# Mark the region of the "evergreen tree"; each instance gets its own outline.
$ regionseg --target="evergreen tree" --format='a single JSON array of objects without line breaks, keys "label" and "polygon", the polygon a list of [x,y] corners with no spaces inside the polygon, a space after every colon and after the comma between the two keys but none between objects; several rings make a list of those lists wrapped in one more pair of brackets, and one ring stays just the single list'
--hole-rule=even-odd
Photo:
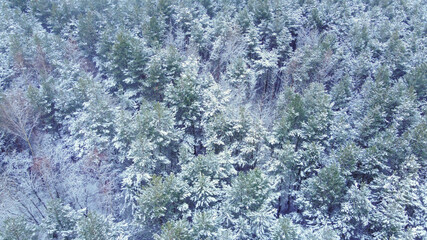
[{"label": "evergreen tree", "polygon": [[306,117],[307,116],[306,120],[302,124],[302,128],[304,139],[311,142],[316,141],[326,146],[330,132],[330,127],[332,115],[332,111],[331,109],[332,105],[330,102],[330,96],[326,92],[323,85],[314,83],[310,85],[304,93],[303,105],[304,107]]},{"label": "evergreen tree", "polygon": [[47,214],[42,224],[43,228],[43,232],[47,238],[56,239],[72,239],[76,237],[76,233],[75,228],[78,217],[77,213],[68,205],[63,204],[60,199],[53,199],[47,206]]},{"label": "evergreen tree", "polygon": [[29,225],[24,219],[18,218],[9,218],[2,224],[4,224],[4,228],[2,232],[0,234],[0,238],[6,240],[13,240],[36,239],[37,235],[33,226]]},{"label": "evergreen tree", "polygon": [[345,197],[345,202],[343,202],[341,207],[342,217],[342,226],[340,226],[343,235],[346,239],[350,239],[352,237],[365,238],[369,236],[370,220],[371,216],[371,212],[374,207],[370,199],[371,193],[369,189],[365,184],[359,185],[356,184],[350,187]]},{"label": "evergreen tree", "polygon": [[176,221],[170,221],[163,225],[161,235],[157,235],[157,233],[154,237],[154,239],[159,240],[167,240],[171,239],[182,240],[188,240],[192,239],[191,236],[187,222],[183,220],[178,220]]},{"label": "evergreen tree", "polygon": [[96,56],[96,45],[98,41],[99,37],[99,23],[100,19],[97,17],[99,16],[98,12],[89,10],[88,12],[79,16],[77,27],[79,32],[77,34],[80,45],[81,48],[87,57],[91,60]]},{"label": "evergreen tree", "polygon": [[113,239],[127,239],[128,235],[123,231],[123,227],[121,223],[113,222],[111,218],[103,219],[97,214],[93,212],[88,212],[86,215],[81,217],[77,223],[77,227],[78,237],[75,239],[83,240],[87,240],[92,239],[96,240]]},{"label": "evergreen tree", "polygon": [[424,99],[425,101],[425,97],[427,94],[427,88],[425,87],[427,84],[425,83],[426,79],[425,77],[427,68],[427,64],[423,63],[416,67],[410,72],[406,75],[405,74],[406,82],[407,80],[409,86],[413,88],[417,94],[417,98],[421,100]]},{"label": "evergreen tree", "polygon": [[257,168],[246,173],[240,173],[232,182],[226,193],[227,198],[223,206],[222,220],[226,225],[231,225],[233,230],[239,239],[246,238],[263,238],[263,236],[268,236],[274,217],[273,209],[271,207],[271,201],[272,201],[270,192],[269,181],[265,175],[261,171],[261,170]]},{"label": "evergreen tree", "polygon": [[216,212],[214,211],[209,210],[205,211],[195,212],[191,228],[192,235],[194,236],[194,239],[216,239],[219,226],[218,221],[219,220]]},{"label": "evergreen tree", "polygon": [[144,42],[139,39],[134,37],[128,33],[124,32],[119,32],[111,47],[111,52],[109,58],[111,64],[109,67],[109,72],[116,82],[113,88],[115,90],[122,90],[135,89],[140,86],[142,81],[146,76],[145,69],[149,52]]},{"label": "evergreen tree", "polygon": [[331,165],[324,168],[319,171],[318,175],[306,180],[302,183],[301,192],[302,196],[298,196],[297,202],[306,212],[302,213],[307,215],[308,218],[316,217],[316,215],[321,214],[332,215],[336,211],[337,211],[344,195],[345,180],[343,176],[341,176],[339,167],[335,165]]},{"label": "evergreen tree", "polygon": [[177,153],[175,149],[180,133],[174,129],[174,121],[173,123],[174,112],[167,108],[162,103],[145,103],[146,105],[141,106],[140,110],[133,115],[131,126],[126,126],[132,130],[132,134],[129,134],[130,139],[125,138],[122,140],[129,142],[128,152],[126,158],[133,162],[126,170],[124,180],[126,184],[133,187],[138,186],[151,174],[166,174],[172,171],[176,170],[176,155]]},{"label": "evergreen tree", "polygon": [[73,137],[75,149],[81,157],[83,153],[87,153],[87,151],[94,150],[101,152],[109,150],[110,144],[115,132],[113,123],[114,117],[114,112],[111,108],[111,101],[108,94],[100,88],[99,83],[94,80],[88,84],[88,100],[83,103],[83,108],[79,111],[75,113],[76,121],[71,122],[69,126],[70,131]]},{"label": "evergreen tree", "polygon": [[194,58],[191,57],[181,64],[183,69],[181,76],[175,81],[167,86],[165,93],[166,97],[165,101],[168,107],[170,107],[176,111],[175,120],[176,127],[183,130],[186,135],[186,139],[185,140],[196,148],[200,145],[202,132],[201,120],[204,109],[202,103],[203,99],[202,90],[206,85],[204,77],[198,75],[199,68],[198,61]]},{"label": "evergreen tree", "polygon": [[300,239],[300,238],[302,234],[299,229],[295,224],[294,225],[290,219],[283,217],[282,217],[277,220],[272,233],[272,239],[277,240],[289,240]]},{"label": "evergreen tree", "polygon": [[423,239],[427,237],[426,227],[427,106],[425,0],[400,1],[380,0],[345,1],[289,0],[142,0],[84,0],[68,1],[46,0],[4,0],[0,5],[0,239],[331,239]]},{"label": "evergreen tree", "polygon": [[176,78],[179,78],[182,70],[181,62],[181,58],[177,49],[172,46],[170,46],[165,49],[158,52],[158,54],[151,57],[147,65],[147,78],[143,82],[144,92],[148,99],[153,99],[159,101],[163,101],[165,97],[165,91],[168,85],[174,82]]},{"label": "evergreen tree", "polygon": [[108,239],[107,236],[107,231],[108,231],[107,227],[97,215],[93,213],[88,213],[87,216],[78,222],[78,230],[79,238],[84,240],[95,239],[100,240],[104,239]]},{"label": "evergreen tree", "polygon": [[172,174],[165,177],[157,176],[153,176],[148,185],[143,187],[137,197],[137,211],[136,213],[137,221],[147,227],[150,232],[154,233],[158,232],[161,225],[166,224],[164,228],[172,227],[170,221],[178,220],[180,218],[185,214],[188,209],[188,204],[184,201],[189,195],[185,192],[186,187],[185,183],[178,177]]}]

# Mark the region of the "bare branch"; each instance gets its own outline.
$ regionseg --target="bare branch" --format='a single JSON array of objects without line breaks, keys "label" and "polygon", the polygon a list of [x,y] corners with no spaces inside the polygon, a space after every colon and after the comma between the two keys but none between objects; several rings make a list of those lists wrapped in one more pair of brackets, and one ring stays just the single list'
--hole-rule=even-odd
[{"label": "bare branch", "polygon": [[0,102],[0,128],[4,129],[5,131],[18,137],[26,141],[28,145],[33,156],[34,154],[30,141],[33,130],[38,124],[39,115],[34,109],[26,97],[24,92],[20,89],[8,91],[1,97]]}]

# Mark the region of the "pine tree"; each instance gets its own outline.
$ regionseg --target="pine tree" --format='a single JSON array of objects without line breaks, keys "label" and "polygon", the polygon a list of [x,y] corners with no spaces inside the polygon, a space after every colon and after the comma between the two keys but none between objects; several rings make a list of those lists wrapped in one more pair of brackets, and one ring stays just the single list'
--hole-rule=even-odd
[{"label": "pine tree", "polygon": [[206,176],[201,173],[199,173],[190,191],[192,196],[191,199],[195,204],[196,209],[197,208],[207,208],[211,205],[215,203],[217,201],[216,197],[217,197],[219,191],[218,186],[218,180],[213,180],[208,176]]},{"label": "pine tree", "polygon": [[131,87],[136,88],[140,83],[141,79],[145,77],[144,72],[146,61],[147,53],[145,48],[144,50],[144,43],[138,39],[134,38],[125,32],[119,32],[112,46],[111,53],[111,66],[109,70],[116,82],[115,90],[126,90]]},{"label": "pine tree", "polygon": [[191,227],[191,230],[193,237],[194,235],[194,239],[217,239],[218,233],[218,229],[220,226],[218,223],[218,217],[216,211],[208,210],[204,211],[198,211],[193,214],[193,219]]},{"label": "pine tree", "polygon": [[205,85],[205,80],[203,76],[199,76],[198,72],[199,64],[196,58],[190,57],[188,60],[182,63],[183,72],[177,80],[167,86],[165,93],[166,97],[165,101],[168,107],[175,109],[176,113],[175,118],[175,122],[178,128],[183,129],[185,133],[189,136],[192,145],[196,146],[199,145],[201,133],[202,129],[200,125],[203,112],[204,111],[202,103],[202,90]]},{"label": "pine tree", "polygon": [[334,86],[331,91],[331,100],[333,103],[333,109],[336,110],[342,109],[348,107],[348,103],[351,101],[352,95],[352,84],[351,79],[349,76],[345,76],[344,78],[335,85]]},{"label": "pine tree", "polygon": [[80,45],[80,47],[88,58],[91,60],[96,56],[96,45],[98,41],[99,37],[99,31],[98,31],[100,23],[99,14],[98,12],[89,10],[84,14],[80,15],[78,21],[77,25],[78,31],[78,38]]},{"label": "pine tree", "polygon": [[226,77],[225,77],[231,86],[235,88],[237,92],[241,94],[243,93],[245,98],[249,99],[252,93],[251,92],[255,84],[254,81],[254,76],[253,71],[247,68],[248,64],[243,57],[241,57],[236,59],[229,64],[227,68]]},{"label": "pine tree", "polygon": [[274,217],[273,210],[271,206],[272,196],[268,178],[264,175],[260,169],[255,168],[254,170],[249,171],[246,173],[240,173],[237,177],[233,179],[230,187],[226,191],[226,200],[223,204],[222,209],[223,212],[221,217],[223,222],[228,225],[231,223],[233,231],[241,238],[263,238],[263,236],[268,236]]},{"label": "pine tree", "polygon": [[340,228],[342,229],[342,233],[347,240],[353,237],[365,238],[369,236],[370,222],[372,216],[370,214],[374,208],[370,198],[371,197],[371,193],[368,187],[364,184],[360,185],[356,184],[351,186],[346,194],[345,199],[341,206],[341,212],[342,220]]},{"label": "pine tree", "polygon": [[378,69],[375,81],[366,81],[359,97],[357,106],[353,107],[357,122],[355,123],[358,132],[359,144],[363,146],[367,146],[368,141],[378,132],[382,131],[389,126],[393,111],[397,104],[397,100],[393,96],[390,79],[390,74],[388,68],[384,66]]},{"label": "pine tree", "polygon": [[166,32],[166,26],[171,22],[167,22],[167,20],[171,20],[172,10],[171,5],[164,1],[158,1],[148,0],[143,3],[146,16],[144,20],[144,24],[142,26],[142,30],[147,40],[148,44],[152,47],[156,48],[162,46]]},{"label": "pine tree", "polygon": [[127,110],[122,109],[117,112],[114,121],[114,125],[116,130],[116,134],[114,135],[113,142],[114,147],[118,152],[118,157],[120,162],[126,162],[129,160],[127,157],[129,151],[132,143],[135,139],[134,133],[131,127],[133,123],[132,112]]},{"label": "pine tree", "polygon": [[101,152],[109,150],[110,144],[115,132],[113,123],[114,121],[114,111],[110,107],[112,103],[108,94],[100,87],[99,83],[94,80],[89,82],[87,96],[88,94],[88,101],[84,102],[82,109],[75,113],[75,120],[71,122],[69,126],[70,132],[73,137],[75,150],[79,153],[80,156],[90,150],[94,150]]},{"label": "pine tree", "polygon": [[311,218],[320,213],[327,216],[333,214],[337,211],[345,193],[345,178],[341,175],[341,171],[337,165],[331,165],[319,170],[319,174],[302,182],[301,191],[302,196],[298,196],[296,200],[299,206],[301,206],[305,212],[302,214],[307,214],[307,217]]},{"label": "pine tree", "polygon": [[[64,124],[68,118],[72,117],[76,112],[82,110],[84,102],[89,101],[89,94],[93,80],[91,76],[79,69],[78,64],[80,63],[71,61],[71,62],[60,65],[60,76],[57,78],[61,80],[56,84],[54,86],[54,113],[56,122]],[[45,97],[43,93],[39,93],[39,97],[45,98],[50,97],[49,95]]]},{"label": "pine tree", "polygon": [[190,35],[189,44],[192,48],[201,58],[201,60],[209,60],[210,56],[213,45],[213,33],[214,35],[213,29],[212,22],[206,12],[202,10],[197,10],[193,9],[194,13],[192,15],[192,19],[197,19],[197,21],[192,20],[190,28]]},{"label": "pine tree", "polygon": [[411,150],[412,153],[419,159],[421,166],[425,167],[427,164],[427,152],[425,148],[424,147],[427,142],[427,130],[426,125],[427,127],[425,116],[423,120],[410,129],[409,134],[407,135]]},{"label": "pine tree", "polygon": [[16,69],[12,66],[15,59],[11,58],[12,54],[11,42],[11,38],[14,39],[7,33],[13,33],[7,30],[12,26],[15,26],[16,24],[11,16],[12,14],[11,10],[4,4],[0,7],[0,33],[0,43],[2,46],[0,53],[0,85],[1,89],[5,89],[11,82],[12,78],[15,74]]},{"label": "pine tree", "polygon": [[305,90],[303,102],[305,111],[305,115],[307,116],[306,121],[302,124],[302,128],[304,139],[308,141],[317,141],[325,146],[327,141],[330,134],[330,127],[332,116],[332,105],[330,101],[330,96],[326,92],[322,84],[313,83]]},{"label": "pine tree", "polygon": [[102,219],[101,216],[94,212],[89,212],[81,217],[77,224],[76,229],[77,227],[78,237],[75,239],[82,240],[92,240],[123,239],[128,239],[128,235],[124,231],[122,223],[112,221],[111,217],[107,217],[106,219]]},{"label": "pine tree", "polygon": [[301,239],[301,234],[300,230],[297,225],[293,224],[291,220],[285,217],[282,217],[277,220],[272,232],[272,239],[277,240],[292,240]]},{"label": "pine tree", "polygon": [[75,228],[78,218],[77,213],[68,205],[63,204],[60,199],[54,199],[48,204],[47,209],[47,214],[42,224],[42,233],[46,235],[47,238],[58,239],[71,239],[76,237],[76,233]]},{"label": "pine tree", "polygon": [[165,174],[175,170],[176,164],[176,158],[177,152],[176,145],[181,133],[174,129],[174,112],[167,108],[161,103],[144,103],[140,106],[140,110],[132,117],[130,128],[133,134],[129,135],[130,139],[122,139],[130,143],[126,158],[132,161],[132,165],[130,165],[126,171],[125,180],[126,184],[133,187],[138,186],[144,181],[146,177],[152,174]]},{"label": "pine tree", "polygon": [[177,220],[185,214],[188,209],[188,205],[185,201],[188,195],[185,191],[186,187],[185,183],[178,177],[172,174],[165,177],[157,176],[153,176],[148,185],[143,187],[137,197],[137,209],[136,216],[139,223],[148,228],[150,232],[155,233],[159,231],[161,225],[166,224],[166,227],[172,227],[166,222]]},{"label": "pine tree", "polygon": [[427,68],[427,64],[423,63],[412,69],[406,76],[405,74],[405,78],[408,83],[409,87],[413,88],[417,94],[417,99],[421,100],[426,99],[427,93],[427,89],[425,86],[427,85],[425,76],[426,74]]},{"label": "pine tree", "polygon": [[416,97],[416,93],[413,88],[408,88],[406,84],[404,84],[401,80],[394,85],[394,92],[396,92],[398,96],[397,105],[394,110],[393,119],[393,123],[397,125],[398,130],[398,134],[401,134],[405,132],[411,127],[415,125],[419,120],[420,122],[421,116],[419,111],[419,107],[417,104]]},{"label": "pine tree", "polygon": [[279,142],[285,142],[289,141],[294,144],[296,149],[300,148],[302,141],[302,133],[300,129],[305,118],[305,112],[304,112],[302,96],[294,91],[291,87],[283,92],[278,104],[277,109],[279,112],[276,114],[278,115],[277,120],[275,123],[275,134]]},{"label": "pine tree", "polygon": [[274,96],[274,85],[276,81],[275,77],[276,77],[278,69],[278,65],[279,57],[277,51],[269,51],[264,49],[260,49],[262,50],[258,51],[259,59],[254,61],[256,70],[256,74],[257,82],[255,86],[259,100],[266,101]]},{"label": "pine tree", "polygon": [[32,103],[37,109],[41,114],[40,118],[44,128],[49,131],[58,130],[59,128],[57,120],[55,118],[56,111],[55,100],[55,87],[53,83],[53,79],[50,78],[43,81],[39,89],[30,86],[28,90],[28,95]]},{"label": "pine tree", "polygon": [[[210,151],[203,155],[194,156],[191,150],[184,147],[180,149],[179,160],[181,168],[181,172],[180,174],[185,181],[192,185],[198,180],[199,176],[204,176],[205,180],[209,180],[208,183],[211,187],[213,182],[222,187],[224,185],[228,185],[232,179],[237,173],[232,162],[233,158],[230,156],[230,152],[226,151],[216,154]],[[209,188],[210,191],[215,190],[213,192],[216,196],[223,192],[214,185],[214,188]],[[220,199],[215,197],[214,201],[218,201]]]},{"label": "pine tree", "polygon": [[261,1],[249,1],[248,4],[248,9],[253,13],[254,17],[254,23],[257,25],[263,22],[263,21],[267,21],[270,20],[271,16],[271,9],[270,11],[269,1],[265,0]]},{"label": "pine tree", "polygon": [[162,226],[162,230],[161,235],[154,235],[154,239],[159,240],[168,240],[172,239],[181,240],[188,240],[192,239],[191,237],[191,233],[189,229],[188,223],[184,220],[178,220],[176,221],[170,221],[166,223]]},{"label": "pine tree", "polygon": [[165,97],[165,91],[168,85],[172,83],[180,76],[182,70],[181,63],[181,58],[177,49],[172,46],[170,46],[165,49],[159,51],[159,53],[151,57],[147,65],[146,73],[147,77],[142,84],[144,88],[144,95],[149,99],[153,99],[159,101],[163,101]]},{"label": "pine tree", "polygon": [[0,238],[6,240],[13,240],[36,239],[37,237],[34,226],[31,225],[27,223],[24,219],[20,218],[9,218],[2,224],[4,224],[4,228],[0,233]]}]

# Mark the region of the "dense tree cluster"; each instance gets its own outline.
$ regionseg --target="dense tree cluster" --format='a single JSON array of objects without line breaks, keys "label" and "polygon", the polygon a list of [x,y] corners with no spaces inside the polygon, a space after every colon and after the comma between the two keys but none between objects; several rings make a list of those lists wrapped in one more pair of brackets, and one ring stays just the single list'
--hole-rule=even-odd
[{"label": "dense tree cluster", "polygon": [[177,239],[423,239],[427,238],[427,26],[427,4],[422,0],[176,0],[6,0],[0,2],[0,239]]}]

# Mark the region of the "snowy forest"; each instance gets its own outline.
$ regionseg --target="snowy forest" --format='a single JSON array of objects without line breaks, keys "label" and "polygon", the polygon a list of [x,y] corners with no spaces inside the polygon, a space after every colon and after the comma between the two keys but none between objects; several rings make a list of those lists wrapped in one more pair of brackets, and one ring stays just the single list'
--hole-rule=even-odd
[{"label": "snowy forest", "polygon": [[0,0],[0,240],[70,239],[87,240],[127,239],[184,240],[201,239],[235,240],[258,239],[262,240],[405,239],[421,240],[427,237],[427,2],[422,0],[58,0]]}]

